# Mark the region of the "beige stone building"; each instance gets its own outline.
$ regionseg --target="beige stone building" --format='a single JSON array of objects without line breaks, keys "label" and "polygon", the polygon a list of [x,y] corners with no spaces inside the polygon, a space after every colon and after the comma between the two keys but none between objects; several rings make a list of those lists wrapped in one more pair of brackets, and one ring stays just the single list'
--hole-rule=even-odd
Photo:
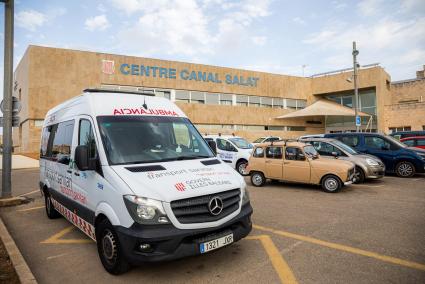
[{"label": "beige stone building", "polygon": [[[326,117],[325,114],[318,116],[293,119],[276,119],[280,116],[305,108],[320,99],[332,100],[351,108],[354,104],[353,94],[352,71],[349,69],[307,77],[298,77],[188,63],[65,49],[29,46],[15,71],[14,78],[14,95],[20,99],[23,106],[20,115],[20,126],[13,131],[13,142],[18,152],[37,152],[39,148],[40,133],[45,115],[48,110],[58,104],[81,93],[85,88],[110,88],[130,90],[151,90],[157,96],[165,97],[177,103],[202,133],[234,133],[245,137],[250,140],[266,135],[278,135],[286,138],[297,137],[301,135],[327,132],[355,130],[354,117]],[[362,129],[370,129],[387,133],[391,127],[409,127],[413,130],[420,129],[425,125],[425,107],[422,98],[424,91],[423,72],[421,78],[404,82],[391,83],[390,77],[380,65],[362,66],[359,72],[360,110],[371,115],[372,119],[363,117]]]}]

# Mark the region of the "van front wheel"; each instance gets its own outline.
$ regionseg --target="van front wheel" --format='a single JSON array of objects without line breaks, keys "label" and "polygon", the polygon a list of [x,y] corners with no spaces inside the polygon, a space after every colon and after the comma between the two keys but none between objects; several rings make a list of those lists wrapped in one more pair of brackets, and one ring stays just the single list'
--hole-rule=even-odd
[{"label": "van front wheel", "polygon": [[325,192],[332,193],[338,192],[342,187],[342,183],[339,178],[333,175],[326,175],[322,180],[321,184],[322,188]]},{"label": "van front wheel", "polygon": [[105,269],[110,273],[114,275],[118,275],[126,272],[130,269],[130,265],[124,258],[121,247],[119,242],[118,237],[113,227],[107,219],[103,219],[98,225],[96,229],[96,237],[98,252],[101,261]]},{"label": "van front wheel", "polygon": [[266,181],[266,179],[263,174],[264,173],[259,172],[255,172],[251,174],[251,181],[252,185],[257,186],[255,187],[260,187],[264,185]]},{"label": "van front wheel", "polygon": [[45,194],[45,205],[46,215],[47,215],[49,219],[55,219],[60,217],[61,216],[58,211],[57,212],[53,205],[51,199],[49,195]]}]

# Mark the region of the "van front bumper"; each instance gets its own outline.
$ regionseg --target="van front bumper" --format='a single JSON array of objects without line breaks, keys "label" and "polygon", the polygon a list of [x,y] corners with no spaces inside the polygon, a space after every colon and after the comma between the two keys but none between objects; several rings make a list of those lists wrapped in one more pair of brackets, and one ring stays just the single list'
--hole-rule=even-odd
[{"label": "van front bumper", "polygon": [[[115,226],[116,230],[124,256],[130,263],[135,265],[146,262],[152,262],[167,261],[200,254],[200,243],[212,240],[233,232],[234,243],[248,235],[252,228],[251,217],[253,210],[249,202],[243,206],[241,211],[235,218],[220,226],[211,228],[199,229],[179,229],[171,225],[142,225],[135,223],[129,228],[119,226]],[[140,251],[140,244],[150,244],[150,250],[146,251]]]}]

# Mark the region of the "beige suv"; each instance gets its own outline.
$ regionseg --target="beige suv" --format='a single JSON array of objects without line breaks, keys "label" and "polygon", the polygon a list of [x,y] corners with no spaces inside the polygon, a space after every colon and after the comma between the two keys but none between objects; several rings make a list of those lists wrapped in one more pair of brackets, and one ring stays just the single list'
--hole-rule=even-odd
[{"label": "beige suv", "polygon": [[338,160],[322,159],[313,146],[300,142],[279,141],[278,142],[256,145],[245,171],[251,175],[251,183],[255,186],[263,186],[267,179],[279,180],[292,182],[312,184],[320,184],[325,192],[339,192],[343,185],[351,184],[355,175],[354,164],[348,161]]}]

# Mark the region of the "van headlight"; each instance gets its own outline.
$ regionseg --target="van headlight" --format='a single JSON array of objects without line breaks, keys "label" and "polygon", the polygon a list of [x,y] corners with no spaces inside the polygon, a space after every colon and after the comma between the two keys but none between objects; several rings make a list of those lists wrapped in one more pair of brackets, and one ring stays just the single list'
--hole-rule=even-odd
[{"label": "van headlight", "polygon": [[123,198],[128,211],[131,216],[137,223],[144,224],[165,224],[170,222],[166,216],[166,214],[161,201],[156,200],[133,195],[124,195]]},{"label": "van headlight", "polygon": [[244,188],[243,186],[242,191],[242,195],[243,193],[242,200],[242,206],[243,206],[249,202],[250,200],[249,194],[245,186]]},{"label": "van headlight", "polygon": [[378,166],[379,164],[376,160],[368,158],[366,158],[366,163],[371,166]]}]

